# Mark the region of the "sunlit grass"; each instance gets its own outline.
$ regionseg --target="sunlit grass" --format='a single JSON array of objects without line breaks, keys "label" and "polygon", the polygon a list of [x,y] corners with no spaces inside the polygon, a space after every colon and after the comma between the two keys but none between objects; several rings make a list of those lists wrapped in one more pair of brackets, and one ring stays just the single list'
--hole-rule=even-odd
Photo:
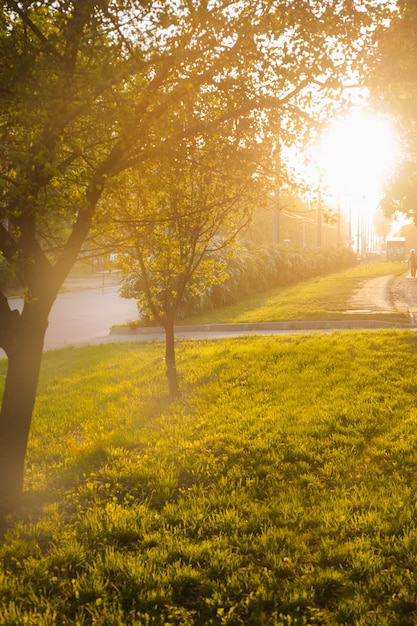
[{"label": "sunlit grass", "polygon": [[[350,308],[349,300],[353,293],[364,281],[384,275],[399,275],[405,272],[405,264],[380,262],[373,264],[362,264],[345,271],[309,280],[292,286],[273,289],[253,296],[233,305],[223,307],[212,312],[192,319],[188,319],[185,323],[210,323],[219,322],[230,323],[298,320],[339,319],[348,316],[342,312]],[[359,317],[367,317],[362,312]],[[353,314],[349,314],[350,320]]]},{"label": "sunlit grass", "polygon": [[179,343],[178,362],[184,398],[170,405],[167,401],[162,344],[127,344],[52,351],[45,354],[28,455],[25,508],[11,523],[0,546],[0,624],[214,624],[333,624],[397,626],[415,624],[417,576],[417,418],[416,399],[417,336],[411,332],[360,332]]}]

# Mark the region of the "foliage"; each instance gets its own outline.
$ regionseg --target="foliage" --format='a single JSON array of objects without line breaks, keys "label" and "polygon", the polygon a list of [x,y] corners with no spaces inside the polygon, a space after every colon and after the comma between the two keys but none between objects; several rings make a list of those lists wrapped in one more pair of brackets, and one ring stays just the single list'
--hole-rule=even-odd
[{"label": "foliage", "polygon": [[228,126],[226,136],[209,140],[202,137],[181,142],[148,165],[146,171],[128,175],[122,190],[109,198],[108,202],[116,212],[120,230],[113,238],[113,248],[119,250],[120,266],[127,277],[122,292],[128,297],[136,297],[143,315],[165,327],[167,318],[173,321],[184,307],[184,302],[203,297],[208,285],[219,283],[226,279],[225,266],[239,231],[246,225],[254,208],[267,197],[267,161],[270,154],[270,142],[251,141],[243,136],[234,123]]},{"label": "foliage", "polygon": [[194,625],[248,624],[255,625],[328,624],[411,626],[416,620],[416,496],[415,490],[416,447],[415,371],[417,364],[415,333],[390,331],[247,339],[181,344],[179,355],[184,376],[184,399],[166,407],[163,389],[163,351],[161,345],[110,345],[50,352],[45,355],[28,457],[25,510],[10,520],[1,545],[0,622],[41,624]]},{"label": "foliage", "polygon": [[[127,3],[92,12],[92,6],[82,8],[80,4],[55,3],[51,6],[34,5],[24,13],[16,2],[9,0],[1,11],[2,76],[5,88],[4,111],[14,96],[20,107],[8,124],[17,123],[22,112],[33,115],[25,126],[30,129],[38,115],[38,132],[53,111],[60,93],[56,90],[61,72],[66,74],[68,85],[89,96],[90,105],[101,102],[102,132],[107,132],[104,122],[113,122],[116,112],[106,108],[110,101],[103,99],[103,92],[111,94],[118,105],[131,105],[123,112],[130,113],[130,131],[134,130],[133,122],[144,124],[147,120],[135,116],[134,102],[128,99],[134,87],[142,96],[151,85],[161,100],[165,97],[172,106],[186,102],[186,87],[192,101],[193,89],[204,84],[204,101],[198,103],[201,112],[208,114],[210,105],[216,100],[214,85],[219,85],[219,105],[225,104],[229,94],[237,104],[244,104],[244,80],[252,83],[251,70],[255,72],[260,94],[284,94],[299,83],[299,64],[310,77],[319,74],[324,79],[332,74],[341,76],[347,68],[331,54],[343,47],[351,60],[358,55],[358,44],[364,29],[371,31],[373,21],[381,19],[384,3],[376,11],[371,2],[362,2],[362,6],[327,8],[326,13],[320,3],[315,7],[299,7],[283,2],[279,8],[252,4],[232,11],[227,3],[214,3],[209,13],[204,5],[163,6],[151,2],[133,7]],[[95,107],[89,112],[84,105],[80,112],[70,107],[75,104],[75,94],[71,91],[66,113],[88,115],[91,122],[100,110]],[[34,71],[44,72],[44,81],[39,81],[37,93],[32,90]],[[167,65],[156,83],[151,68],[157,69],[164,61]],[[278,35],[293,37],[291,49],[288,42],[281,48],[277,39]],[[70,49],[67,37],[69,27],[78,38]],[[185,84],[176,92],[174,82],[182,77],[186,79]],[[272,39],[276,45],[269,50],[267,41]],[[114,89],[123,79],[124,90]],[[59,65],[60,54],[66,62],[65,66]],[[13,150],[8,163],[18,156]],[[369,10],[368,16],[361,15],[364,8]],[[160,87],[169,74],[170,80]],[[302,90],[309,81],[303,81]],[[22,135],[16,140],[25,141]]]},{"label": "foliage", "polygon": [[[240,242],[232,257],[224,257],[217,260],[217,266],[223,260],[225,276],[222,281],[206,281],[205,289],[196,295],[188,291],[185,296],[177,315],[179,319],[192,315],[200,315],[237,302],[270,289],[300,283],[312,277],[320,277],[356,265],[356,257],[350,249],[298,249],[287,246],[255,246],[247,242]],[[121,292],[124,297],[136,297],[144,287],[136,271],[127,275]],[[149,321],[146,310],[139,308],[142,321]]]},{"label": "foliage", "polygon": [[385,214],[390,217],[396,211],[400,211],[416,219],[417,179],[417,120],[415,106],[417,95],[417,51],[416,47],[417,7],[413,0],[398,0],[397,5],[397,12],[389,29],[381,35],[376,58],[367,82],[376,101],[392,115],[396,117],[398,129],[402,137],[404,150],[403,161],[399,168],[392,186],[388,188],[383,204]]},{"label": "foliage", "polygon": [[0,256],[0,289],[7,291],[14,284],[15,278],[12,267],[8,264],[4,258]]},{"label": "foliage", "polygon": [[[149,155],[159,154],[183,137],[200,133],[211,135],[234,118],[245,136],[256,133],[261,116],[269,122],[271,134],[277,130],[277,110],[283,139],[294,140],[318,100],[319,87],[338,87],[338,82],[371,48],[371,41],[364,38],[382,18],[388,2],[375,9],[372,2],[363,0],[357,8],[316,3],[313,7],[286,2],[270,7],[261,2],[236,4],[215,2],[208,12],[205,3],[114,3],[76,2],[33,3],[23,10],[15,0],[9,0],[0,10],[1,78],[1,220],[1,252],[9,262],[18,262],[18,276],[26,288],[33,290],[28,267],[36,249],[45,270],[49,264],[67,265],[76,245],[80,246],[86,236],[97,203],[109,179],[132,165],[145,163]],[[183,110],[192,113],[184,120]]]},{"label": "foliage", "polygon": [[320,276],[347,268],[358,263],[352,250],[347,248],[329,249],[306,248],[300,249],[294,248],[284,245],[258,248],[248,244],[241,248],[240,252],[231,263],[229,279],[222,285],[212,287],[212,301],[214,306],[232,304],[243,298],[272,288],[285,286],[301,282],[310,278]]},{"label": "foliage", "polygon": [[233,120],[222,137],[219,132],[214,139],[200,137],[181,141],[147,164],[146,171],[136,171],[126,176],[123,190],[110,196],[109,200],[121,230],[109,235],[113,248],[119,251],[119,264],[126,278],[124,291],[128,296],[137,298],[139,309],[144,317],[153,320],[164,329],[166,336],[166,360],[168,381],[173,398],[180,393],[175,363],[174,323],[188,302],[195,302],[203,299],[208,287],[226,280],[225,265],[239,231],[247,224],[254,209],[259,203],[267,200],[268,180],[267,171],[272,145],[265,139],[247,137]]}]

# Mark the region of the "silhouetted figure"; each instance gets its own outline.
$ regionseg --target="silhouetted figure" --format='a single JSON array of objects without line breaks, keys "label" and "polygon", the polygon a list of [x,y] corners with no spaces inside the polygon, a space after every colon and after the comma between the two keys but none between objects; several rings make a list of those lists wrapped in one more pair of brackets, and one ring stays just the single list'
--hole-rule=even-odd
[{"label": "silhouetted figure", "polygon": [[411,276],[414,277],[416,276],[417,264],[417,257],[414,249],[410,250],[410,255],[408,260],[408,264],[410,268]]}]

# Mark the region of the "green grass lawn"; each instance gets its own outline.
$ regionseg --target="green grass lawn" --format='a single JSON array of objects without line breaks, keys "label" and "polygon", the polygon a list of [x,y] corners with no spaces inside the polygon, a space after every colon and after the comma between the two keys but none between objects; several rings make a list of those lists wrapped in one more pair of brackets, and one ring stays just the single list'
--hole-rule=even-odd
[{"label": "green grass lawn", "polygon": [[[263,293],[257,294],[234,305],[226,306],[208,313],[180,323],[211,323],[220,322],[229,323],[298,320],[338,319],[349,317],[368,317],[363,312],[359,314],[343,313],[350,308],[349,300],[354,292],[364,281],[384,275],[400,275],[406,271],[406,266],[401,263],[392,263],[383,262],[372,264],[362,264],[345,271],[316,278],[299,284],[273,289]],[[397,318],[404,318],[400,315],[376,315],[372,313],[372,317]]]},{"label": "green grass lawn", "polygon": [[[179,343],[178,364],[184,397],[170,405],[166,393],[163,344],[115,344],[52,351],[45,353],[28,454],[25,508],[11,520],[0,545],[0,625],[253,625],[286,625],[411,626],[417,622],[417,336],[411,331],[363,331]],[[0,382],[4,377],[6,362],[0,360]]]}]

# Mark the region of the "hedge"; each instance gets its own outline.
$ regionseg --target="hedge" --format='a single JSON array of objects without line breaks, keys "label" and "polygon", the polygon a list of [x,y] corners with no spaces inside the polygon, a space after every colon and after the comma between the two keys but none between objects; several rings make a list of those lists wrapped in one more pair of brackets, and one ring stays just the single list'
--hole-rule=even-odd
[{"label": "hedge", "polygon": [[315,277],[343,270],[356,264],[357,260],[353,251],[349,248],[294,248],[284,245],[280,246],[256,247],[246,243],[240,247],[236,254],[228,263],[228,270],[229,278],[222,284],[212,286],[207,295],[207,301],[204,307],[205,310],[234,303],[247,296],[277,287],[281,287],[293,284]]},{"label": "hedge", "polygon": [[[272,288],[290,285],[315,277],[343,270],[356,264],[356,256],[350,248],[293,248],[286,245],[264,246],[260,247],[249,243],[241,243],[232,257],[226,257],[224,252],[216,259],[226,266],[227,279],[221,284],[210,285],[203,295],[193,296],[190,290],[186,293],[177,315],[177,319],[206,312],[225,305],[232,304],[246,297]],[[125,297],[140,297],[142,281],[137,268],[132,268],[125,280],[120,293]],[[147,323],[151,318],[146,308],[141,310],[141,319]]]}]

